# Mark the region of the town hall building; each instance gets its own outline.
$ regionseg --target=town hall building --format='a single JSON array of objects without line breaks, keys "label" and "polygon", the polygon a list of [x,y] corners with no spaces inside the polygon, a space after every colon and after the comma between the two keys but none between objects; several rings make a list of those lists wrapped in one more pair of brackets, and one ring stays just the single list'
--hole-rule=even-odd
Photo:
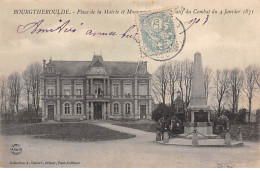
[{"label": "town hall building", "polygon": [[66,61],[50,60],[46,65],[46,60],[43,60],[43,71],[41,79],[42,83],[42,117],[43,121],[51,120],[62,121],[78,121],[86,119],[88,120],[105,119],[113,119],[117,120],[124,119],[136,120],[143,119],[151,119],[152,111],[151,83],[152,79],[147,70],[147,62],[130,62],[108,61],[104,61],[102,55],[94,55],[92,61]]}]

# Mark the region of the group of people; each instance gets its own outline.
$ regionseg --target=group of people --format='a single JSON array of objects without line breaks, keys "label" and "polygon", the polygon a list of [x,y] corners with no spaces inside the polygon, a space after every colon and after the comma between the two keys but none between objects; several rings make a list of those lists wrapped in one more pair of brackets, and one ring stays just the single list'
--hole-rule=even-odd
[{"label": "group of people", "polygon": [[180,127],[180,123],[176,118],[172,117],[171,117],[167,119],[164,117],[163,117],[159,119],[157,123],[156,129],[159,134],[160,134],[159,137],[160,135],[160,140],[163,140],[165,135],[165,133],[167,133],[166,136],[168,133],[169,138],[180,133],[181,128]]}]

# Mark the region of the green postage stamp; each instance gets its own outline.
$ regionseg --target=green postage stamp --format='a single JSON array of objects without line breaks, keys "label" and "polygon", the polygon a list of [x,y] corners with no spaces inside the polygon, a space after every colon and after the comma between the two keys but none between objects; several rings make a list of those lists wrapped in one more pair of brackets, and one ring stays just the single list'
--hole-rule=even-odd
[{"label": "green postage stamp", "polygon": [[173,15],[173,9],[169,8],[170,9],[165,9],[147,12],[141,13],[136,15],[136,20],[138,28],[138,32],[140,41],[140,49],[142,57],[149,57],[155,60],[159,61],[163,61],[171,59],[179,54],[184,47],[186,34],[184,27],[182,23],[178,18]]}]

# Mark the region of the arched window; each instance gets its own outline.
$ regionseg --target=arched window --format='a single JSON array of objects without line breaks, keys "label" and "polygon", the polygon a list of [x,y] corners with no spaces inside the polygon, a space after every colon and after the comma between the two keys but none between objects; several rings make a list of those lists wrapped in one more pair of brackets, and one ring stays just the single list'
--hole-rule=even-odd
[{"label": "arched window", "polygon": [[76,106],[76,114],[82,114],[82,107],[80,103],[79,102]]},{"label": "arched window", "polygon": [[65,105],[64,110],[65,115],[66,114],[70,114],[70,104],[69,103],[65,103],[64,107]]},{"label": "arched window", "polygon": [[125,114],[130,114],[130,103],[126,103],[125,106]]},{"label": "arched window", "polygon": [[119,112],[119,105],[120,104],[116,103],[114,105],[114,114],[118,114]]}]

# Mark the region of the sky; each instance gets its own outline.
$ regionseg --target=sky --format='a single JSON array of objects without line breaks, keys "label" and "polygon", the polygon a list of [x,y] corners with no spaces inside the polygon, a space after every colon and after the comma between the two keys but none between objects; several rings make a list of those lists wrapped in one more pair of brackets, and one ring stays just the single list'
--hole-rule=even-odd
[{"label": "sky", "polygon": [[[155,1],[151,0],[136,1],[124,0],[111,2],[107,0],[103,1],[48,1],[35,0],[33,1],[26,0],[22,2],[14,0],[10,1],[2,0],[0,3],[0,9],[1,13],[0,20],[0,75],[7,75],[15,71],[21,72],[25,69],[27,65],[33,62],[42,62],[43,59],[49,60],[50,56],[53,60],[70,60],[83,61],[92,59],[94,52],[102,54],[104,60],[111,61],[138,61],[143,60],[148,61],[148,71],[153,74],[162,62],[155,61],[147,57],[141,59],[139,44],[132,39],[104,36],[94,36],[85,35],[85,32],[90,29],[97,32],[107,32],[114,31],[118,33],[123,33],[131,26],[135,24],[135,14],[76,14],[78,10],[82,10],[89,11],[98,9],[103,12],[107,9],[120,11],[131,9],[135,11],[152,10],[160,9],[170,7],[185,8],[190,10],[192,14],[173,14],[183,22],[186,28],[189,26],[188,21],[196,18],[201,20],[192,26],[186,32],[186,41],[183,50],[174,58],[166,62],[173,62],[177,60],[182,60],[186,58],[193,60],[194,53],[198,51],[202,53],[203,67],[208,66],[214,70],[219,69],[230,69],[236,67],[243,69],[252,64],[260,65],[260,50],[259,46],[260,40],[259,18],[260,14],[260,1],[254,0],[249,1],[233,0],[228,1],[220,0],[211,1],[205,0],[198,1],[176,0]],[[21,33],[17,33],[17,27],[32,22],[39,21],[45,19],[41,26],[44,28],[54,28],[60,25],[59,19],[63,22],[70,20],[68,27],[77,28],[77,33],[53,33],[31,34],[29,32]],[[68,9],[75,14],[65,15],[21,15],[13,14],[16,9]],[[195,9],[202,12],[204,9],[217,10],[218,14],[209,14],[208,21],[203,25],[208,14],[194,14]],[[224,10],[241,10],[239,14],[232,14],[220,15],[219,11]],[[246,9],[255,11],[250,15],[241,14]],[[259,102],[253,108],[260,108]],[[256,97],[255,101],[259,101],[260,99]],[[129,33],[135,34],[135,30]],[[246,102],[242,104],[246,107]]]}]

